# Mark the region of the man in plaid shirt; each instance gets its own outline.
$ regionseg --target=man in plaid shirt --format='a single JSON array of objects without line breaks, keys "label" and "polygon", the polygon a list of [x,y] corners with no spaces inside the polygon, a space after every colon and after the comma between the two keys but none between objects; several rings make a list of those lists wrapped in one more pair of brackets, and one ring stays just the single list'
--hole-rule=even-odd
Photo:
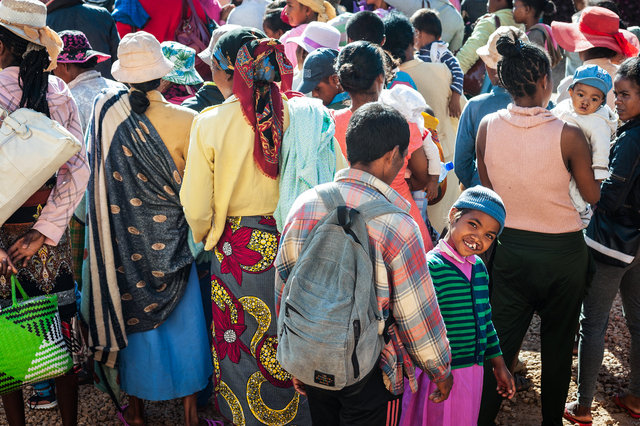
[{"label": "man in plaid shirt", "polygon": [[[392,314],[394,320],[388,328],[389,339],[382,350],[379,368],[367,375],[361,382],[338,391],[330,391],[303,384],[294,378],[294,385],[299,392],[308,396],[313,423],[325,425],[336,424],[396,424],[400,416],[401,398],[404,387],[404,374],[408,377],[411,387],[415,392],[414,363],[430,376],[439,389],[428,397],[437,402],[446,400],[453,382],[450,372],[450,351],[445,329],[428,269],[424,247],[418,227],[409,214],[388,214],[377,217],[367,224],[371,254],[374,258],[375,289],[379,306],[386,320]],[[373,199],[385,199],[408,213],[410,207],[408,202],[389,186],[403,165],[409,142],[409,128],[405,119],[393,109],[377,103],[370,103],[361,107],[352,115],[346,135],[347,155],[352,167],[336,172],[335,181],[348,207],[355,208]],[[329,212],[313,189],[301,194],[294,204],[287,219],[276,260],[276,313],[280,312],[283,288],[299,256],[307,236],[317,223]]]}]

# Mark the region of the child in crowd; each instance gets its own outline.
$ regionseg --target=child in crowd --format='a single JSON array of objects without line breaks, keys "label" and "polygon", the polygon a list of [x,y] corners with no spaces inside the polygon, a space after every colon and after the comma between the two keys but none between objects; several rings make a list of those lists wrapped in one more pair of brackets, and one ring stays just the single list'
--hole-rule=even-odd
[{"label": "child in crowd", "polygon": [[548,16],[555,14],[556,10],[555,3],[551,0],[514,0],[513,5],[513,13],[514,19],[517,24],[523,24],[527,35],[530,41],[538,45],[548,52],[551,60],[552,69],[562,60],[563,56],[562,52],[553,36],[551,26],[540,22],[543,13]]},{"label": "child in crowd", "polygon": [[313,21],[326,22],[336,17],[336,13],[335,9],[329,2],[321,0],[287,0],[285,11],[289,23],[293,28],[285,33],[280,39],[281,43],[285,46],[285,54],[294,67],[298,64],[296,53],[297,44],[293,43],[289,43],[291,38],[300,36],[308,24]]},{"label": "child in crowd", "polygon": [[[581,128],[587,139],[591,149],[592,157],[592,166],[596,180],[601,181],[609,177],[609,157],[610,143],[616,132],[618,117],[606,104],[606,94],[612,89],[612,80],[610,76],[603,68],[593,64],[580,66],[574,74],[572,84],[569,89],[570,99],[562,100],[553,110],[554,115],[563,120],[575,124]],[[572,179],[570,185],[570,196],[585,226],[589,223],[592,213],[591,209],[581,196],[579,192],[574,179]]]},{"label": "child in crowd", "polygon": [[370,11],[360,11],[352,16],[348,21],[346,25],[347,41],[350,42],[361,40],[376,44],[382,46],[384,43],[385,35],[384,24],[379,16]]},{"label": "child in crowd", "polygon": [[415,30],[415,47],[418,51],[417,57],[426,62],[437,62],[444,63],[449,69],[452,75],[452,80],[451,87],[452,93],[449,102],[449,115],[452,117],[459,117],[461,113],[461,107],[460,98],[463,92],[463,87],[464,75],[458,61],[448,49],[447,44],[441,40],[442,28],[441,22],[436,11],[429,9],[420,9],[411,16],[411,22]]},{"label": "child in crowd", "polygon": [[271,38],[279,39],[288,31],[292,29],[291,25],[282,19],[283,12],[286,5],[286,0],[278,0],[272,2],[267,6],[263,20],[263,29],[266,35]]},{"label": "child in crowd", "polygon": [[321,99],[324,105],[329,109],[338,110],[350,107],[350,99],[348,94],[343,90],[334,67],[335,62],[338,55],[338,51],[334,49],[320,48],[309,54],[304,63],[302,74],[302,80],[299,85],[294,89],[302,93],[311,93],[312,97]]},{"label": "child in crowd", "polygon": [[477,424],[483,384],[483,362],[491,362],[498,385],[498,391],[503,397],[510,398],[515,394],[515,384],[502,356],[498,338],[491,319],[491,307],[489,303],[488,272],[479,255],[487,251],[503,229],[506,213],[502,199],[493,191],[480,185],[464,190],[449,212],[449,232],[427,256],[428,265],[447,332],[452,354],[452,374],[454,378],[454,385],[448,399],[441,403],[433,403],[428,396],[437,387],[424,373],[417,371],[418,389],[414,394],[407,384],[403,401],[401,425],[407,426],[464,425]]}]

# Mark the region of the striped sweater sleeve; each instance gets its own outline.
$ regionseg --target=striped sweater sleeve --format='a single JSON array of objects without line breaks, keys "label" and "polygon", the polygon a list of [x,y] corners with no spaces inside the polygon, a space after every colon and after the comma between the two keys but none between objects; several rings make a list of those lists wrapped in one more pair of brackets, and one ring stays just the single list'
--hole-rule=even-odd
[{"label": "striped sweater sleeve", "polygon": [[451,72],[452,76],[452,80],[451,89],[459,94],[463,94],[463,87],[464,75],[458,61],[452,54],[449,50],[443,53],[441,58],[441,62],[445,64]]}]

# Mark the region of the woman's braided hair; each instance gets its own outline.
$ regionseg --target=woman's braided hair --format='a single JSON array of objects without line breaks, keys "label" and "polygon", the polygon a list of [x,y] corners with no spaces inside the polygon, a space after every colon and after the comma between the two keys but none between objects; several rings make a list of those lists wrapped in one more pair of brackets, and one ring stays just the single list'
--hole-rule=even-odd
[{"label": "woman's braided hair", "polygon": [[35,45],[20,37],[3,27],[0,27],[0,40],[7,47],[14,57],[14,64],[19,66],[19,76],[18,80],[22,93],[19,106],[29,108],[49,116],[50,114],[46,96],[48,88],[48,82],[49,72],[43,71],[49,66],[50,62],[48,55],[47,50],[40,46]]},{"label": "woman's braided hair", "polygon": [[514,40],[507,36],[501,36],[496,45],[498,53],[502,54],[502,58],[497,65],[497,71],[502,86],[515,98],[529,96],[533,96],[536,92],[536,84],[540,78],[550,74],[551,70],[549,57],[545,51],[536,45],[522,42],[521,40]]}]

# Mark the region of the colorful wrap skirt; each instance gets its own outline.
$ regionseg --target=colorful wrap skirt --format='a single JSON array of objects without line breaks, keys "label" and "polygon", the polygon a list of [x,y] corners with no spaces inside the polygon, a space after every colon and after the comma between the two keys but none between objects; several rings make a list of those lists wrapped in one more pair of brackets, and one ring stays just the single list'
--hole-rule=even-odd
[{"label": "colorful wrap skirt", "polygon": [[275,219],[271,216],[227,217],[224,231],[214,251],[211,272],[212,312],[213,320],[212,335],[213,339],[212,350],[214,369],[213,382],[216,395],[216,404],[219,411],[236,425],[280,425],[291,424],[306,425],[311,423],[307,400],[294,390],[290,376],[280,365],[276,359],[277,339],[275,311],[275,269],[273,265],[276,255],[280,236],[276,229]]}]

